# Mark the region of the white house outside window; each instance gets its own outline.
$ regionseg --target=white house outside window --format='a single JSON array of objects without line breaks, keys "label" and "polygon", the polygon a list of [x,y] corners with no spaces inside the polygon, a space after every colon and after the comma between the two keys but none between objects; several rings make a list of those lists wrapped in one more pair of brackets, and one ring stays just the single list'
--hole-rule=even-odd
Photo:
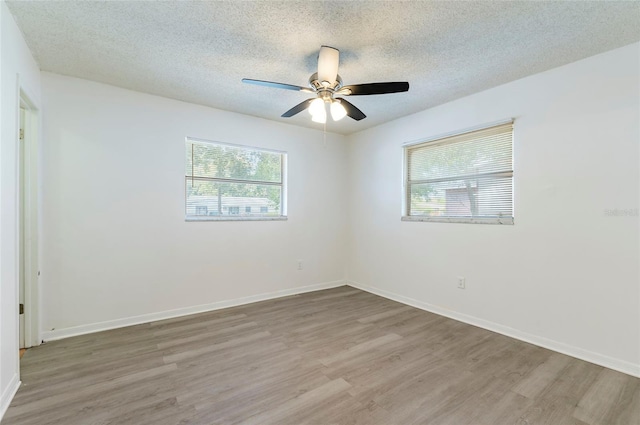
[{"label": "white house outside window", "polygon": [[286,218],[286,153],[262,149],[187,138],[185,146],[185,212],[187,220],[265,220]]}]

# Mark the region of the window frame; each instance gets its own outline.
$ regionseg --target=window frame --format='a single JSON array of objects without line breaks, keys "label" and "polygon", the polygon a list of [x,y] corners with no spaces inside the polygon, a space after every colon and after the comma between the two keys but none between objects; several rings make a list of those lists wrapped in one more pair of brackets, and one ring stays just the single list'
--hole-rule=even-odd
[{"label": "window frame", "polygon": [[[281,157],[281,183],[272,182],[254,181],[240,179],[218,178],[211,178],[188,176],[185,169],[184,178],[184,192],[183,209],[186,222],[215,221],[283,221],[288,219],[287,212],[287,181],[288,179],[287,168],[288,153],[284,151],[248,145],[236,144],[198,138],[187,136],[184,141],[184,148],[185,150],[189,142],[195,143],[229,147],[234,148],[255,151],[279,154]],[[280,211],[280,215],[275,216],[259,215],[247,216],[241,215],[235,216],[230,214],[226,215],[188,215],[186,210],[188,197],[187,188],[187,182],[190,178],[194,180],[217,181],[222,182],[255,184],[277,186],[281,186]]]},{"label": "window frame", "polygon": [[[513,225],[515,217],[515,164],[514,157],[515,135],[515,120],[511,118],[505,120],[477,126],[439,135],[425,139],[409,142],[402,145],[403,163],[403,182],[402,221],[477,224],[496,224]],[[443,216],[425,216],[409,215],[411,199],[410,187],[411,183],[409,177],[409,152],[421,145],[426,147],[447,144],[447,139],[458,136],[462,136],[466,134],[489,129],[500,126],[512,124],[512,168],[510,172],[505,172],[512,180],[512,195],[511,199],[512,207],[512,215],[507,217],[465,217]],[[492,173],[495,177],[499,177],[499,173]],[[459,177],[466,177],[461,175]]]}]

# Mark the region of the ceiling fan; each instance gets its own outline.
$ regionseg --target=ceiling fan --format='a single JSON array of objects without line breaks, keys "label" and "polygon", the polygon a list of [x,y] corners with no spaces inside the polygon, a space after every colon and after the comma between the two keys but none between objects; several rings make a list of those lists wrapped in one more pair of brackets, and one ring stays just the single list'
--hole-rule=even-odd
[{"label": "ceiling fan", "polygon": [[409,82],[387,82],[360,84],[344,86],[341,78],[338,74],[339,58],[339,49],[322,45],[318,57],[318,71],[309,77],[309,87],[300,86],[274,82],[244,78],[242,81],[245,83],[315,94],[315,96],[300,103],[284,113],[281,117],[291,117],[308,108],[314,122],[325,123],[327,115],[325,105],[330,105],[330,112],[333,120],[337,121],[347,116],[357,121],[364,119],[366,115],[359,109],[345,99],[337,96],[348,96],[371,95],[405,92],[409,89]]}]

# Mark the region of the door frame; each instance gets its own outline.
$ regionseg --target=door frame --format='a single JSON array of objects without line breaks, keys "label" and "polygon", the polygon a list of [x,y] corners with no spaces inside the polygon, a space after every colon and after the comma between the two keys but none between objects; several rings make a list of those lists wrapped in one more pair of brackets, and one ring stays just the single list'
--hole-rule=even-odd
[{"label": "door frame", "polygon": [[[18,103],[16,107],[17,118],[16,151],[16,182],[17,186],[16,197],[16,206],[20,203],[20,191],[24,190],[24,212],[18,205],[17,224],[17,233],[24,223],[24,250],[20,249],[19,233],[16,239],[16,260],[18,273],[22,273],[20,266],[20,256],[24,255],[24,339],[26,348],[40,345],[41,339],[39,321],[40,313],[39,290],[39,223],[40,219],[39,208],[39,133],[40,113],[31,97],[20,85],[18,76]],[[24,131],[24,155],[20,156],[20,108],[25,110]],[[20,174],[24,167],[24,187],[20,187]],[[22,276],[18,275],[18,286]],[[18,288],[17,294],[19,299],[20,288]]]}]

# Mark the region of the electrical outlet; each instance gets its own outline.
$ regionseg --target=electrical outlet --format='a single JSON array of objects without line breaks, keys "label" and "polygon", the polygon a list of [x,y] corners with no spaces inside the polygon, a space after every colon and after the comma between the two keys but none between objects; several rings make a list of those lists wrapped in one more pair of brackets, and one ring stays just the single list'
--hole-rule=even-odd
[{"label": "electrical outlet", "polygon": [[301,260],[297,260],[297,268],[298,270],[302,270],[303,268],[303,261]]},{"label": "electrical outlet", "polygon": [[465,289],[466,287],[466,281],[465,277],[458,277],[458,286],[456,286],[460,289]]}]

